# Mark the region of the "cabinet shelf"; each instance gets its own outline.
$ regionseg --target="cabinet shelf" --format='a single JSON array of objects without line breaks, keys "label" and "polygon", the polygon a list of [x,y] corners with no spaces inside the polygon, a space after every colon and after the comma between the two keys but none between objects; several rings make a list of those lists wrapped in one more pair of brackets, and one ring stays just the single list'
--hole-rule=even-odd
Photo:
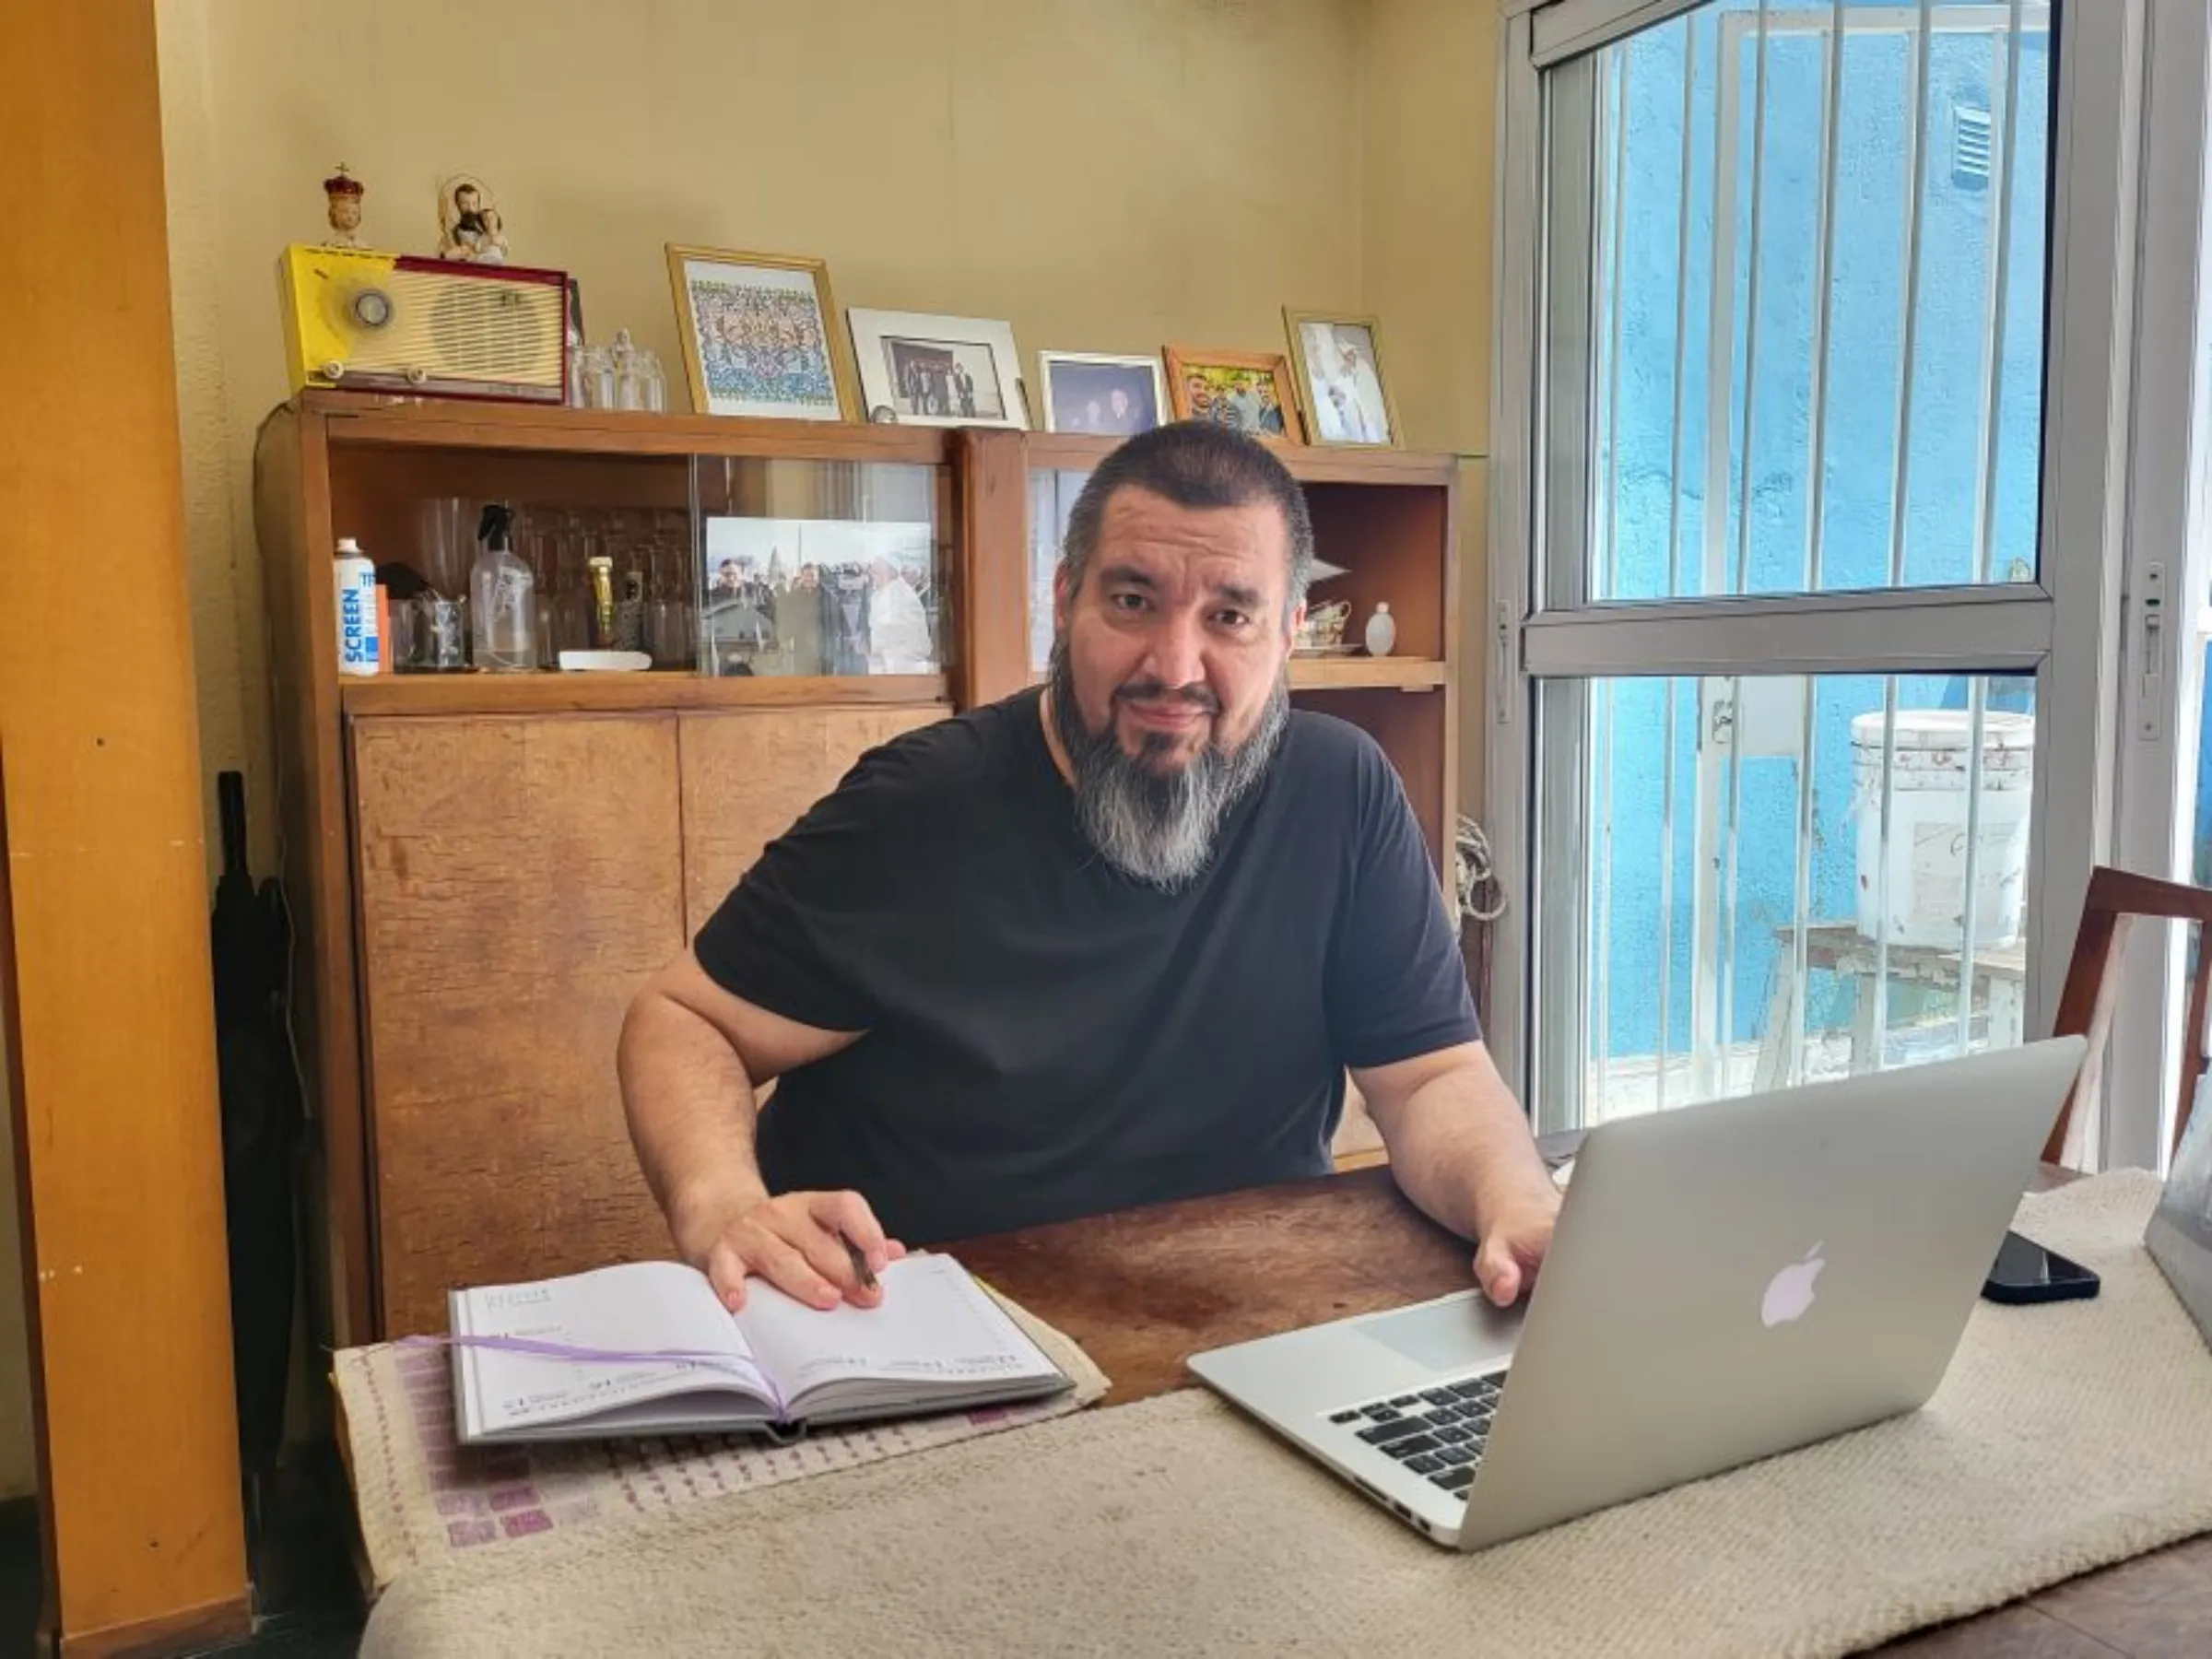
[{"label": "cabinet shelf", "polygon": [[377,676],[346,681],[339,693],[347,715],[449,715],[617,712],[665,709],[925,705],[950,701],[944,675],[823,677],[709,677],[682,670],[632,673],[579,672],[482,673]]},{"label": "cabinet shelf", "polygon": [[1328,657],[1293,657],[1288,673],[1292,690],[1394,688],[1411,691],[1439,688],[1447,682],[1446,665],[1431,659],[1392,657],[1379,658],[1359,654]]}]

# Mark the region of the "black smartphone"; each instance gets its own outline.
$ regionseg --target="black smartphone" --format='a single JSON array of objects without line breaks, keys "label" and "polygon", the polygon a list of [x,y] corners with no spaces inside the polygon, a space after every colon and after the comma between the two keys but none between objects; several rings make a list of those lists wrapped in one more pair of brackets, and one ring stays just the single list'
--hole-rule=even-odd
[{"label": "black smartphone", "polygon": [[2022,1304],[2095,1297],[2100,1283],[2095,1272],[2008,1230],[1983,1288],[1983,1298],[1999,1303]]}]

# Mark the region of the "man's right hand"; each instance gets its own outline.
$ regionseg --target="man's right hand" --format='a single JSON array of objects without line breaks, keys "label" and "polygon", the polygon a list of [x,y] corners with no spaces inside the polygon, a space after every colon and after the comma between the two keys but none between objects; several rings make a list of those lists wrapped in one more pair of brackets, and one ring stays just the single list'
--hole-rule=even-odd
[{"label": "man's right hand", "polygon": [[872,1277],[905,1253],[904,1245],[887,1237],[865,1200],[855,1191],[787,1193],[778,1196],[755,1195],[705,1207],[682,1218],[673,1231],[685,1260],[704,1271],[725,1306],[735,1312],[745,1306],[747,1276],[758,1276],[801,1302],[825,1311],[843,1301],[868,1308],[880,1304],[882,1290],[864,1286],[845,1245],[846,1239],[863,1254]]}]

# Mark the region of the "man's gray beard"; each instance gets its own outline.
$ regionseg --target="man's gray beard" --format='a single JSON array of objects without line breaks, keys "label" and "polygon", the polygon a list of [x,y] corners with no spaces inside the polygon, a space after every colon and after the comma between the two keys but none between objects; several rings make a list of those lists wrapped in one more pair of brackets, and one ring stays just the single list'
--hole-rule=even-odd
[{"label": "man's gray beard", "polygon": [[1290,712],[1287,680],[1279,677],[1252,736],[1231,750],[1212,740],[1182,766],[1164,771],[1154,770],[1150,759],[1172,751],[1177,740],[1166,734],[1147,734],[1140,758],[1127,756],[1117,739],[1112,712],[1103,732],[1089,732],[1078,705],[1065,645],[1054,644],[1049,684],[1053,720],[1073,770],[1077,821],[1084,835],[1110,865],[1129,878],[1171,893],[1194,880],[1209,862],[1221,824],[1230,808],[1261,780],[1280,744]]}]

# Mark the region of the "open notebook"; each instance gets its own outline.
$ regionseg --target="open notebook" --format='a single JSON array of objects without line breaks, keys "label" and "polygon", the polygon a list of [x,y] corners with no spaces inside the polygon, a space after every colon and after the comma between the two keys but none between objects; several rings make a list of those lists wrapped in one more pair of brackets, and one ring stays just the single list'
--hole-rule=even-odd
[{"label": "open notebook", "polygon": [[[1053,1394],[1074,1385],[951,1256],[919,1253],[893,1263],[879,1276],[884,1294],[878,1308],[811,1309],[755,1279],[741,1312],[729,1312],[700,1272],[675,1262],[640,1262],[537,1282],[453,1291],[450,1300],[458,1437],[464,1443],[724,1431],[954,1410]],[[625,1356],[616,1360],[500,1348],[499,1341]]]}]

